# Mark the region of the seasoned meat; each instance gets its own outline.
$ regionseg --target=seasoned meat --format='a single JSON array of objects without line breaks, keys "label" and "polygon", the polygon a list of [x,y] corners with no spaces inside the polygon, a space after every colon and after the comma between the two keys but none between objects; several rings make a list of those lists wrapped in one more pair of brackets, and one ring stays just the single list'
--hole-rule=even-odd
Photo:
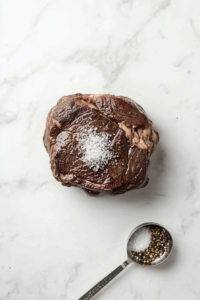
[{"label": "seasoned meat", "polygon": [[110,95],[76,94],[62,97],[58,102],[56,106],[51,109],[48,115],[44,136],[44,144],[46,149],[49,154],[51,167],[54,177],[64,185],[69,187],[76,186],[83,188],[88,194],[95,195],[101,192],[105,191],[111,194],[117,194],[124,193],[132,189],[143,187],[148,183],[147,171],[149,163],[149,158],[158,142],[159,138],[158,133],[153,129],[152,124],[142,107],[132,100],[126,97]]}]

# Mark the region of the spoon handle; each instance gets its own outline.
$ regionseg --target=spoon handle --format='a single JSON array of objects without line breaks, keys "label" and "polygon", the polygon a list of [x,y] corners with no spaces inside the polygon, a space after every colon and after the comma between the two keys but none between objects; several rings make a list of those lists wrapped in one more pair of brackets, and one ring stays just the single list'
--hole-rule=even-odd
[{"label": "spoon handle", "polygon": [[85,294],[78,300],[88,300],[90,299],[96,294],[105,286],[113,279],[122,271],[128,266],[129,262],[127,261],[126,260],[123,264],[118,267],[103,279],[92,288]]}]

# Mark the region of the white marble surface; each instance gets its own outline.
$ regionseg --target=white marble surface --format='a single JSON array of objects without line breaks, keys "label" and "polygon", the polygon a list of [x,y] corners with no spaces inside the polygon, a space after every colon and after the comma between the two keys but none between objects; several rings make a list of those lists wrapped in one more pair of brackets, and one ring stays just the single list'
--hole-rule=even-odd
[{"label": "white marble surface", "polygon": [[[0,135],[1,139],[0,192],[0,300],[34,300],[77,299],[96,283],[126,259],[126,240],[129,233],[136,225],[146,221],[158,222],[167,227],[174,237],[174,250],[168,261],[154,268],[132,265],[93,299],[115,300],[119,299],[130,300],[193,300],[200,299],[199,277],[200,273],[199,239],[200,217],[200,137],[200,0],[74,0],[28,0],[0,0]],[[150,182],[147,188],[116,197],[102,196],[92,199],[79,189],[62,187],[51,175],[48,156],[43,146],[42,139],[47,113],[61,96],[77,92],[86,93],[109,93],[131,97],[141,104],[148,113],[161,137],[159,145],[153,157],[149,172]]]}]

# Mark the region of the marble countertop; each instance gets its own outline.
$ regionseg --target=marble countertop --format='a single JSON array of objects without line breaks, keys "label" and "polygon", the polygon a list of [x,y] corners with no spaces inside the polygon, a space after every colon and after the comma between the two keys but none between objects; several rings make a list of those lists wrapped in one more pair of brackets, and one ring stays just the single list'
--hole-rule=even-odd
[{"label": "marble countertop", "polygon": [[[0,194],[0,300],[34,300],[77,299],[101,279],[126,259],[126,240],[131,230],[140,223],[151,221],[160,223],[170,231],[174,239],[174,249],[169,259],[159,266],[150,268],[132,264],[93,299],[102,300],[177,300],[200,300],[200,258],[199,254],[200,244],[199,234],[200,222],[200,74],[200,0],[112,0],[108,1],[76,0],[29,0],[1,1],[0,24],[0,135],[1,139]],[[60,97],[77,92],[86,93],[108,93],[130,97],[143,106],[160,134],[160,142],[153,156],[149,170],[150,183],[146,188],[115,197],[103,195],[96,198],[89,197],[82,190],[64,187],[54,179],[50,171],[49,158],[44,148],[42,139],[47,113]]]}]

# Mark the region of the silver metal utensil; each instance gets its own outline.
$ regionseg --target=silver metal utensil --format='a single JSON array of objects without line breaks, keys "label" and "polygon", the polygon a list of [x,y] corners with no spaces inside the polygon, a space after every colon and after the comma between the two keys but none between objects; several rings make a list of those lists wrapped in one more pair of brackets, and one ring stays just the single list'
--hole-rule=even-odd
[{"label": "silver metal utensil", "polygon": [[165,229],[168,234],[168,245],[167,249],[162,257],[157,261],[153,261],[148,265],[146,266],[155,266],[162,263],[164,261],[168,258],[171,252],[173,245],[173,240],[171,235],[167,230],[167,229],[160,225],[156,223],[148,222],[149,223],[144,223],[138,226],[130,233],[127,244],[127,260],[124,262],[108,275],[98,283],[79,299],[80,300],[88,300],[90,299],[96,294],[113,279],[131,263],[133,262],[138,263],[138,262],[132,253],[133,249],[134,241],[133,237],[137,230],[151,225],[155,225],[161,228],[161,229]]}]

